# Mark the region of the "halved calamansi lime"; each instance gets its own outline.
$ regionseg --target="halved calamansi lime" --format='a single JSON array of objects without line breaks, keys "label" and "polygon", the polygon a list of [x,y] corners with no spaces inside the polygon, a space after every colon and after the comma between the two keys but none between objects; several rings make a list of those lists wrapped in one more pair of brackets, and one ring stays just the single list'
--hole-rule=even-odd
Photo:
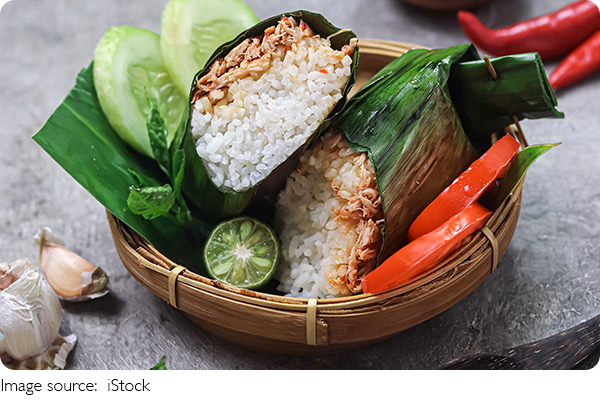
[{"label": "halved calamansi lime", "polygon": [[242,288],[255,289],[262,287],[270,280],[276,269],[280,259],[280,243],[272,228],[262,222],[252,218],[244,216],[225,221],[216,226],[213,230],[205,245],[204,252],[204,259],[207,270],[210,276],[219,281]]}]

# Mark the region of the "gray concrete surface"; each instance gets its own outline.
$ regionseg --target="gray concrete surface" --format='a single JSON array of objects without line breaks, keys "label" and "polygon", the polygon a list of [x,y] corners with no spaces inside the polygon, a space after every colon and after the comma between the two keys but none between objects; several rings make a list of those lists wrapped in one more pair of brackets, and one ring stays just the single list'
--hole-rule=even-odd
[{"label": "gray concrete surface", "polygon": [[[600,168],[600,117],[597,104],[600,82],[598,73],[579,85],[559,93],[559,108],[567,114],[564,120],[525,121],[522,125],[531,143],[564,142],[537,162],[527,176],[521,217],[513,240],[498,269],[473,293],[446,312],[385,342],[360,350],[330,356],[306,358],[262,354],[231,346],[194,327],[182,315],[142,287],[124,269],[114,249],[103,208],[30,139],[72,88],[77,72],[91,60],[96,43],[110,26],[123,23],[159,32],[160,16],[166,0],[16,0],[3,7],[0,20],[0,260],[8,261],[21,257],[37,257],[32,237],[39,226],[48,226],[62,236],[68,246],[109,272],[111,295],[86,304],[64,304],[63,333],[75,333],[80,339],[67,367],[73,369],[148,369],[165,354],[170,369],[216,369],[345,368],[426,369],[439,368],[451,359],[526,343],[558,332],[596,315],[600,310],[600,188],[597,172]],[[360,37],[406,41],[433,47],[442,47],[466,42],[452,13],[429,13],[396,0],[263,1],[247,0],[261,18],[280,12],[301,8],[322,12],[339,26],[352,28]],[[477,12],[491,26],[501,26],[558,8],[568,1],[495,0]],[[548,72],[557,64],[548,63]]]}]

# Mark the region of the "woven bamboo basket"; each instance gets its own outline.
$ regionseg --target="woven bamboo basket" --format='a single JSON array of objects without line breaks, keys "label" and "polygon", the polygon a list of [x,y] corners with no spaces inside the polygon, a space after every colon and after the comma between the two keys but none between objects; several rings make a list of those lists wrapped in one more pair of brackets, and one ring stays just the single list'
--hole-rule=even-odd
[{"label": "woven bamboo basket", "polygon": [[[382,340],[418,324],[448,309],[474,290],[495,268],[508,246],[518,222],[522,183],[514,192],[494,213],[487,225],[451,256],[434,269],[408,284],[377,295],[363,294],[334,299],[303,299],[280,296],[236,288],[199,275],[169,260],[133,231],[111,214],[107,215],[117,251],[124,265],[133,277],[154,294],[168,302],[199,327],[223,339],[247,347],[269,352],[293,354],[314,354],[335,352],[365,345]],[[360,40],[361,59],[357,72],[356,90],[384,66],[416,45],[378,40]],[[521,131],[512,126],[507,128],[524,141]]]}]

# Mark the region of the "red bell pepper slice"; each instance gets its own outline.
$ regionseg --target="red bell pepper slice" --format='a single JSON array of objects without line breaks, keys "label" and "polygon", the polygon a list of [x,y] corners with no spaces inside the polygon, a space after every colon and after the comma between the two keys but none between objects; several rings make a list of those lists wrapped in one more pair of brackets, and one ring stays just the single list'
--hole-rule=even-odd
[{"label": "red bell pepper slice", "polygon": [[408,233],[408,239],[413,240],[432,231],[479,199],[484,192],[499,178],[504,176],[510,165],[511,161],[518,152],[520,144],[508,134],[499,140],[485,153],[477,160],[472,163],[469,168],[465,171],[432,202],[423,210],[410,227]]},{"label": "red bell pepper slice", "polygon": [[387,259],[377,268],[365,276],[362,282],[362,289],[364,293],[376,294],[409,282],[417,276],[429,270],[452,253],[456,249],[460,246],[467,237],[478,230],[488,221],[493,213],[478,203],[473,203],[456,215],[452,217],[444,224],[430,233],[426,234],[407,244]]}]

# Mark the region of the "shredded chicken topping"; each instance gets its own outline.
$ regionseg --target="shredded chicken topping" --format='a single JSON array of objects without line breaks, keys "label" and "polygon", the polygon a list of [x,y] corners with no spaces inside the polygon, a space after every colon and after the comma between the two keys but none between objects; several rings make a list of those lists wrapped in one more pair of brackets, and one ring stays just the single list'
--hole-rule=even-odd
[{"label": "shredded chicken topping", "polygon": [[[383,208],[375,177],[375,172],[366,152],[356,153],[348,147],[341,133],[329,133],[322,137],[319,145],[333,153],[340,155],[352,156],[352,170],[357,172],[359,179],[358,187],[350,189],[340,182],[339,175],[333,178],[331,186],[342,207],[336,210],[335,219],[343,223],[356,232],[358,237],[348,256],[333,272],[325,271],[328,281],[333,285],[345,286],[353,293],[358,293],[362,291],[361,283],[365,275],[376,267],[383,240],[381,230],[384,224]],[[307,167],[303,162],[298,167],[299,172],[303,172]]]},{"label": "shredded chicken topping", "polygon": [[[217,103],[226,97],[228,89],[232,83],[240,79],[250,76],[256,80],[268,70],[273,58],[283,58],[288,50],[296,43],[307,37],[313,37],[314,33],[308,25],[301,19],[299,23],[292,17],[283,17],[279,20],[277,25],[267,28],[262,36],[246,39],[229,52],[224,58],[220,58],[215,61],[206,75],[197,80],[191,102],[194,103],[206,95],[213,105]],[[352,39],[349,44],[344,46],[340,51],[335,51],[341,60],[345,55],[352,54],[357,43],[357,39]]]},{"label": "shredded chicken topping", "polygon": [[[353,294],[362,291],[361,282],[365,275],[376,267],[379,253],[382,246],[382,238],[381,229],[384,222],[382,205],[378,190],[374,171],[367,154],[363,152],[358,154],[353,161],[354,165],[360,168],[360,183],[358,192],[349,199],[343,208],[339,210],[336,218],[354,227],[358,235],[358,239],[351,251],[346,272],[342,279]],[[337,197],[339,190],[332,184]]]}]

